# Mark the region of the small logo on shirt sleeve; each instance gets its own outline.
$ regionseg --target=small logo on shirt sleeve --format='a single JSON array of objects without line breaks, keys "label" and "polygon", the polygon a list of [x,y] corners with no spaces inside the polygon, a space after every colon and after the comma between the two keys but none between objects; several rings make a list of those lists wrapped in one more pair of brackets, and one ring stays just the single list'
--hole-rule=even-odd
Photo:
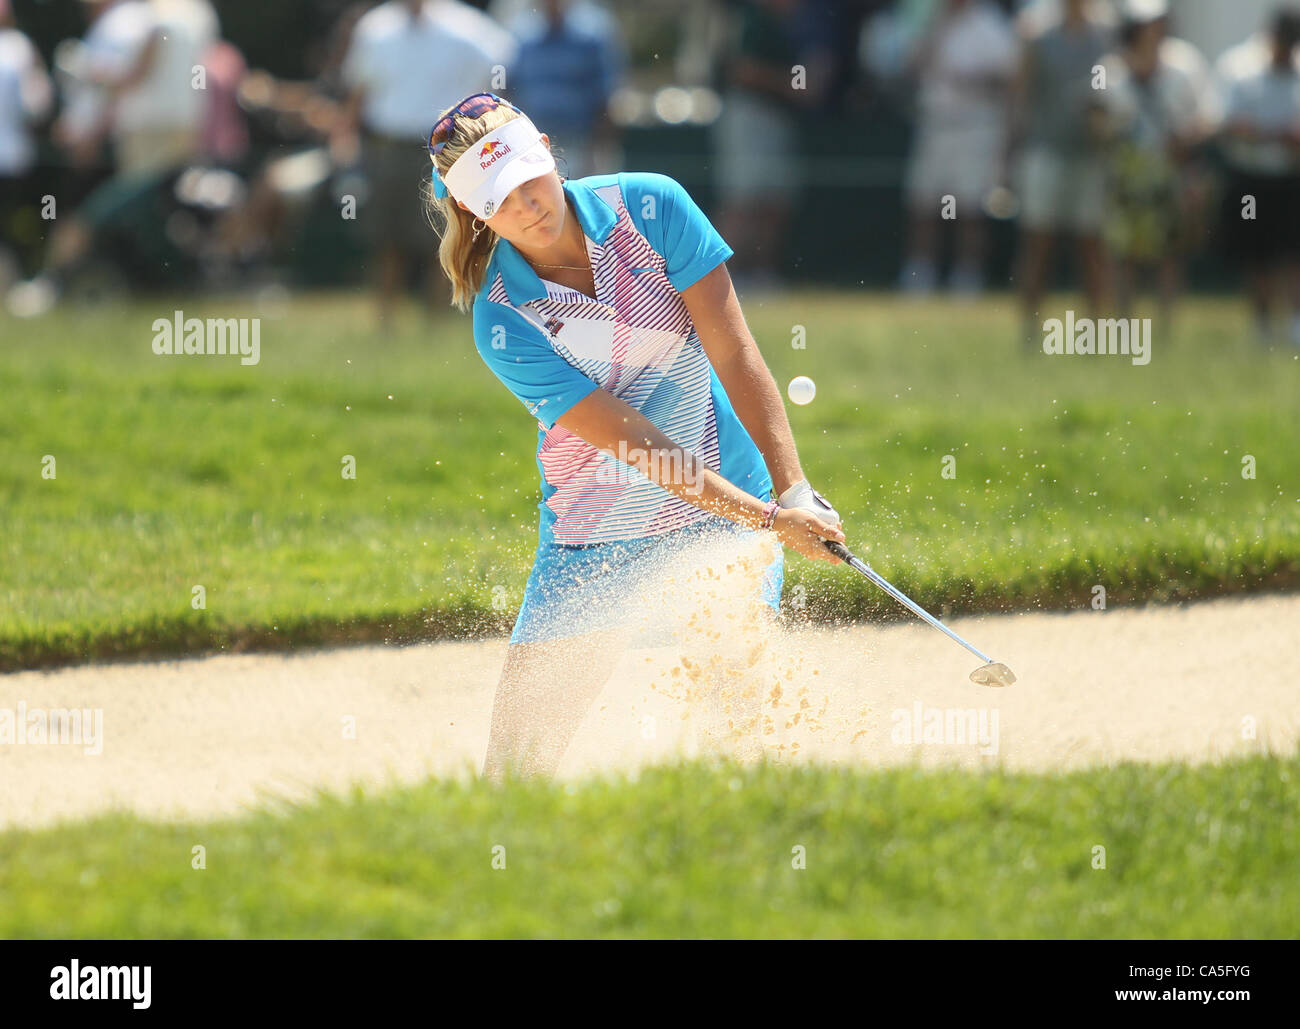
[{"label": "small logo on shirt sleeve", "polygon": [[544,327],[547,332],[553,335],[557,335],[563,327],[564,323],[560,320],[554,317],[546,320]]}]

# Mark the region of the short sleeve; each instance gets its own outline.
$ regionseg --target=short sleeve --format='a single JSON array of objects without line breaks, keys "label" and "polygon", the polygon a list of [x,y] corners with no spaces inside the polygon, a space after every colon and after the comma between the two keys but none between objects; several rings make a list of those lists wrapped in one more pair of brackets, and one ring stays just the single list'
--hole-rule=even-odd
[{"label": "short sleeve", "polygon": [[569,363],[552,348],[540,330],[515,310],[505,305],[479,299],[474,306],[474,336],[476,348],[491,371],[547,429],[553,428],[557,420],[582,399],[599,387],[596,383]]},{"label": "short sleeve", "polygon": [[665,259],[667,276],[674,288],[681,293],[732,256],[733,252],[685,189],[670,177],[653,173],[624,173],[618,177],[624,201],[636,227]]}]

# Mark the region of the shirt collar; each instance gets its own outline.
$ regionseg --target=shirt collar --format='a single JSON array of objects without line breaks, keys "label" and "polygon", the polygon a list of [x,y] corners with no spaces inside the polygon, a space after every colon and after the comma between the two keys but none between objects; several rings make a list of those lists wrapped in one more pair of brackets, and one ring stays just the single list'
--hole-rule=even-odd
[{"label": "shirt collar", "polygon": [[[547,292],[540,278],[524,258],[508,241],[501,239],[497,244],[493,259],[496,272],[501,275],[503,284],[511,303],[517,307],[532,301],[546,298]],[[565,181],[562,186],[568,198],[572,200],[573,208],[585,236],[598,244],[603,244],[617,221],[617,213],[588,186],[580,182]],[[490,271],[486,282],[491,283],[493,277]]]}]

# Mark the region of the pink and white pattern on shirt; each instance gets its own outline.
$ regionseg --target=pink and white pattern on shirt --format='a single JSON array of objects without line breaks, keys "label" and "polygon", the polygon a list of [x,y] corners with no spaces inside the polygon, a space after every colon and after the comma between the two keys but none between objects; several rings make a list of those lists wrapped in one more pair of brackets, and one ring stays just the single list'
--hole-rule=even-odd
[{"label": "pink and white pattern on shirt", "polygon": [[[634,226],[617,185],[596,191],[617,213],[617,221],[602,245],[587,239],[596,287],[597,300],[547,282],[548,297],[515,309],[540,327],[556,352],[590,379],[641,412],[675,442],[716,472],[721,459],[711,384],[711,368],[680,293],[671,285],[665,270],[666,261]],[[613,454],[602,453],[579,436],[557,425],[549,430],[544,430],[537,453],[546,483],[555,488],[545,502],[554,513],[553,538],[559,544],[587,544],[660,535],[708,517],[708,513],[676,497]],[[492,302],[511,304],[499,275],[488,292]],[[663,461],[659,468],[685,482],[681,465]]]}]

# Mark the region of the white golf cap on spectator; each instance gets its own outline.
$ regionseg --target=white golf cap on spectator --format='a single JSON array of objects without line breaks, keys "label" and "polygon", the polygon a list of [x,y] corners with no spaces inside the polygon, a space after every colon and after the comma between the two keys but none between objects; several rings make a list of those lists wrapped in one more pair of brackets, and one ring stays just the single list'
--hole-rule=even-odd
[{"label": "white golf cap on spectator", "polygon": [[482,137],[453,164],[443,177],[446,187],[455,199],[464,203],[478,218],[487,219],[497,211],[510,193],[521,184],[555,169],[555,162],[546,143],[530,119],[521,115]]}]

